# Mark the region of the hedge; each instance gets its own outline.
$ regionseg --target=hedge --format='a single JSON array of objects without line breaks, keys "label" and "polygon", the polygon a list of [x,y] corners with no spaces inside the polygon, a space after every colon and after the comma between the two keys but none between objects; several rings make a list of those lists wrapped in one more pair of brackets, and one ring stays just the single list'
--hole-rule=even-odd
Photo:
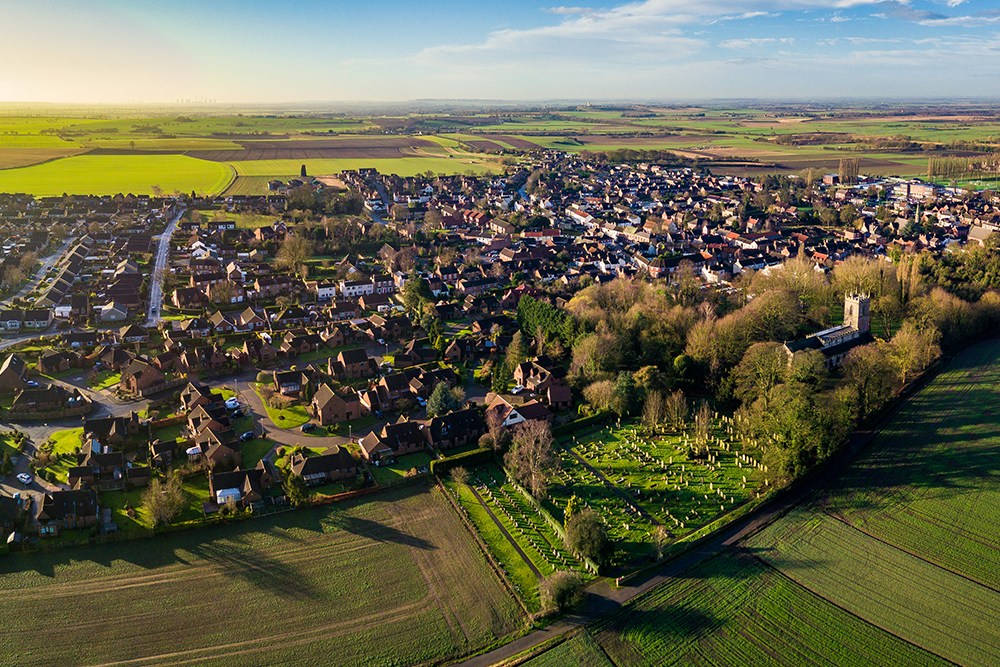
[{"label": "hedge", "polygon": [[437,475],[441,475],[458,466],[472,466],[487,462],[492,458],[494,453],[492,448],[478,448],[478,449],[442,459],[433,460],[430,464],[431,473]]},{"label": "hedge", "polygon": [[573,433],[581,429],[595,424],[602,423],[608,419],[611,413],[607,412],[602,412],[570,422],[552,429],[553,436],[561,436]]}]

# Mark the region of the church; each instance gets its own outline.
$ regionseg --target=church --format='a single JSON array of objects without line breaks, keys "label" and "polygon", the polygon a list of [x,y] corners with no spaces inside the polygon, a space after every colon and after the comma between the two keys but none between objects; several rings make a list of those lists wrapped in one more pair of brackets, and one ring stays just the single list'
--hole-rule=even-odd
[{"label": "church", "polygon": [[870,332],[870,298],[866,295],[849,294],[845,296],[844,324],[812,334],[805,339],[785,344],[785,349],[790,358],[795,352],[812,349],[817,350],[824,355],[827,368],[833,368],[840,365],[847,354],[856,347],[873,342],[874,338]]}]

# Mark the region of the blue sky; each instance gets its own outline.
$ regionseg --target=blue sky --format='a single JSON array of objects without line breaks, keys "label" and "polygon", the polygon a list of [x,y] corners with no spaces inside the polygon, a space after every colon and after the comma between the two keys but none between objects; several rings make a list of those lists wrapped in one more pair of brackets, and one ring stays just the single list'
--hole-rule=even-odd
[{"label": "blue sky", "polygon": [[473,2],[334,2],[240,1],[54,0],[43,3],[0,3],[0,100],[86,103],[171,102],[181,98],[214,99],[224,103],[281,103],[303,101],[401,101],[424,98],[536,100],[562,99],[683,101],[744,98],[781,99],[1000,97],[1000,11],[995,0],[665,0],[574,7],[520,0]]}]

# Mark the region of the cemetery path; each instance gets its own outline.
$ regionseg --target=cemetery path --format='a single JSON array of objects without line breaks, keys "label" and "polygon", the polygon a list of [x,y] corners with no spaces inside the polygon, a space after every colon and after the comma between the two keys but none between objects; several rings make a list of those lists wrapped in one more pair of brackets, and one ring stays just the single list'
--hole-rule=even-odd
[{"label": "cemetery path", "polygon": [[589,463],[571,448],[566,450],[583,466],[593,474],[608,488],[619,496],[640,515],[656,527],[663,524],[649,513],[638,505],[632,497],[617,486],[609,481],[601,472]]},{"label": "cemetery path", "polygon": [[477,500],[509,542],[536,576],[539,581],[543,580],[543,575],[533,563],[517,542],[506,529],[480,495],[477,489],[473,485],[468,486]]}]

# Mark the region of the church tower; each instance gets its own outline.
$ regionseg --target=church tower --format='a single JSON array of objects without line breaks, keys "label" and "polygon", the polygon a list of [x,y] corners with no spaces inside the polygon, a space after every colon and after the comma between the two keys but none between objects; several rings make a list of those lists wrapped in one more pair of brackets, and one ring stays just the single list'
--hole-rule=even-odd
[{"label": "church tower", "polygon": [[870,301],[868,296],[864,295],[849,294],[845,296],[845,311],[844,324],[854,327],[860,333],[868,332],[870,327],[870,317],[869,313]]}]

